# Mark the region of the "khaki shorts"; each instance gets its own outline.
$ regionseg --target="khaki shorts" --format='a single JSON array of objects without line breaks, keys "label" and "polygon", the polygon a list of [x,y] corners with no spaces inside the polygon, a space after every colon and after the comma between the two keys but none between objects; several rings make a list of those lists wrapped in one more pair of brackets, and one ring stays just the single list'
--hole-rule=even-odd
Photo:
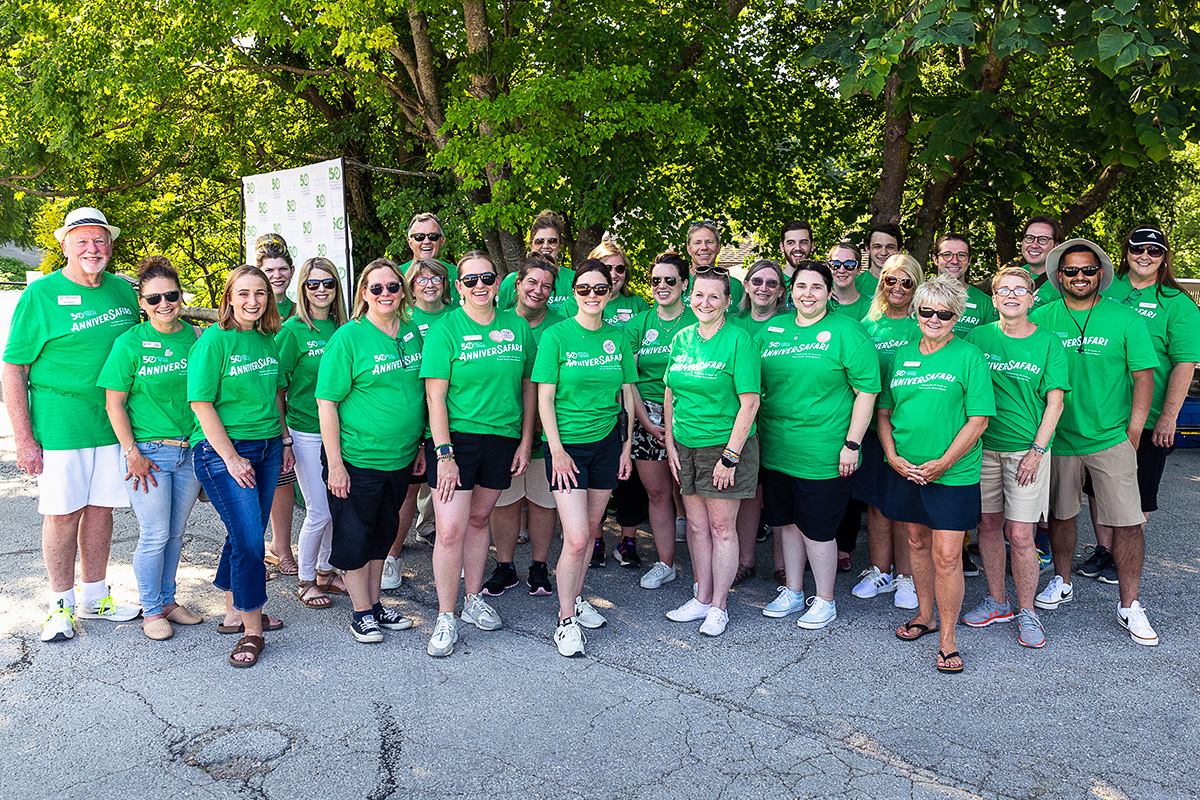
[{"label": "khaki shorts", "polygon": [[695,449],[676,443],[676,448],[680,461],[679,482],[682,495],[697,495],[704,498],[739,499],[753,498],[757,491],[760,456],[758,438],[756,434],[748,439],[742,449],[740,460],[734,472],[734,485],[718,492],[713,485],[713,472],[725,449],[724,444]]},{"label": "khaki shorts", "polygon": [[69,450],[43,450],[43,471],[37,477],[39,492],[38,513],[42,515],[68,515],[89,505],[110,508],[129,508],[129,500],[124,481],[125,472],[121,464],[121,448],[118,443],[107,446]]},{"label": "khaki shorts", "polygon": [[1112,447],[1084,456],[1053,456],[1051,476],[1051,514],[1058,519],[1064,520],[1074,518],[1080,512],[1085,469],[1091,476],[1095,495],[1092,501],[1095,506],[1097,523],[1112,527],[1129,527],[1143,524],[1146,518],[1142,512],[1137,477],[1136,451],[1127,439]]},{"label": "khaki shorts", "polygon": [[1029,451],[1003,452],[984,449],[980,485],[982,514],[1003,512],[1006,520],[1035,524],[1047,518],[1050,498],[1051,478],[1051,463],[1048,453],[1041,461],[1034,482],[1027,486],[1021,486],[1017,480],[1017,470],[1021,461]]},{"label": "khaki shorts", "polygon": [[513,477],[509,488],[503,491],[497,500],[496,507],[504,507],[525,499],[542,508],[552,509],[556,507],[547,479],[544,459],[536,459],[531,461],[528,467],[522,475]]}]

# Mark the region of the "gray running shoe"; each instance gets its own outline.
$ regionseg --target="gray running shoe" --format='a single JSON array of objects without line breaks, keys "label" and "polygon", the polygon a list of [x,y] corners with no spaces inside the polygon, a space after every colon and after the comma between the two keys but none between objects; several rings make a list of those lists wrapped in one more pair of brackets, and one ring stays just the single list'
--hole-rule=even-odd
[{"label": "gray running shoe", "polygon": [[973,609],[963,616],[963,623],[971,627],[982,628],[994,623],[1011,621],[1014,617],[1010,603],[1006,600],[1004,604],[999,603],[989,594]]},{"label": "gray running shoe", "polygon": [[1016,616],[1018,624],[1018,641],[1021,645],[1032,648],[1041,648],[1045,643],[1044,631],[1039,618],[1033,610],[1021,609]]}]

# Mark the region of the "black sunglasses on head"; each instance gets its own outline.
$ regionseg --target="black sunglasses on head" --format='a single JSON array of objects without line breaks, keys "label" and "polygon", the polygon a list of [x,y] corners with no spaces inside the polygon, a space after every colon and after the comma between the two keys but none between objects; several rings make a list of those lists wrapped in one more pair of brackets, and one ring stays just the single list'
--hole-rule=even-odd
[{"label": "black sunglasses on head", "polygon": [[951,311],[935,311],[933,308],[921,307],[918,310],[918,314],[923,318],[930,318],[936,315],[940,321],[949,321],[956,315]]},{"label": "black sunglasses on head", "polygon": [[410,234],[410,238],[419,243],[424,241],[427,239],[431,242],[437,242],[443,238],[443,234],[435,232],[427,233],[420,232]]},{"label": "black sunglasses on head", "polygon": [[1069,267],[1065,266],[1059,267],[1058,272],[1062,275],[1068,277],[1074,277],[1081,272],[1087,277],[1093,277],[1101,271],[1100,265],[1091,265],[1080,267]]},{"label": "black sunglasses on head", "polygon": [[149,305],[156,306],[164,299],[169,303],[177,303],[181,298],[181,291],[175,290],[163,293],[143,295],[141,299]]},{"label": "black sunglasses on head", "polygon": [[311,279],[304,281],[304,288],[311,290],[315,290],[319,288],[332,289],[336,287],[337,283],[335,279],[331,278],[325,279]]},{"label": "black sunglasses on head", "polygon": [[492,272],[460,276],[459,280],[468,288],[473,288],[481,281],[486,286],[491,286],[495,284],[497,277],[496,273]]},{"label": "black sunglasses on head", "polygon": [[386,289],[391,295],[399,294],[401,289],[401,283],[393,281],[385,284],[373,284],[368,287],[368,289],[373,295],[378,296]]}]

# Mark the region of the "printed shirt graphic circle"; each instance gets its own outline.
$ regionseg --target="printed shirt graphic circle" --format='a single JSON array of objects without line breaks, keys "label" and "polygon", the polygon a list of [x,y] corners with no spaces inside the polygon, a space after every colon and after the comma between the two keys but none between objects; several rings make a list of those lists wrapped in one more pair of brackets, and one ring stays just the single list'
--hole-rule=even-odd
[{"label": "printed shirt graphic circle", "polygon": [[832,338],[832,334],[829,330],[824,330],[819,332],[816,336],[817,341],[823,343],[829,342]]},{"label": "printed shirt graphic circle", "polygon": [[605,353],[609,355],[613,355],[616,351],[616,345],[613,340],[609,339],[604,341],[602,346]]},{"label": "printed shirt graphic circle", "polygon": [[659,338],[659,330],[652,328],[645,332],[644,343],[652,343]]},{"label": "printed shirt graphic circle", "polygon": [[498,330],[490,331],[488,335],[491,340],[498,343],[505,340],[504,331]]}]

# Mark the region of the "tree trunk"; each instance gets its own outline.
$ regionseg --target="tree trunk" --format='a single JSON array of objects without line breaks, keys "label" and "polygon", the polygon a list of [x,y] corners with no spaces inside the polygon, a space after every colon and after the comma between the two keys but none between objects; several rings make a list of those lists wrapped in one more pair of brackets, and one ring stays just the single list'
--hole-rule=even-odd
[{"label": "tree trunk", "polygon": [[991,211],[995,235],[996,261],[996,270],[1011,265],[1019,265],[1020,251],[1016,243],[1017,227],[1014,217],[1014,210],[1011,196],[997,194],[993,194],[989,206]]},{"label": "tree trunk", "polygon": [[577,232],[574,240],[571,244],[570,252],[572,264],[577,265],[587,258],[591,251],[600,244],[607,225],[597,223],[580,228]]},{"label": "tree trunk", "polygon": [[904,187],[912,152],[912,143],[907,139],[912,122],[911,110],[905,98],[900,96],[902,85],[899,74],[902,65],[898,64],[886,80],[884,92],[886,114],[881,151],[882,163],[880,182],[869,206],[871,224],[899,223]]},{"label": "tree trunk", "polygon": [[1073,229],[1099,209],[1107,199],[1121,177],[1128,170],[1125,165],[1117,163],[1108,165],[1102,172],[1093,186],[1073,203],[1064,209],[1061,217],[1061,221],[1065,232],[1069,235]]},{"label": "tree trunk", "polygon": [[911,236],[907,244],[907,251],[922,264],[927,264],[931,247],[940,227],[942,214],[948,201],[963,184],[970,170],[969,165],[975,153],[975,149],[972,145],[963,159],[951,159],[952,171],[940,177],[928,180],[925,185],[921,204],[916,214],[917,227],[919,232]]}]

